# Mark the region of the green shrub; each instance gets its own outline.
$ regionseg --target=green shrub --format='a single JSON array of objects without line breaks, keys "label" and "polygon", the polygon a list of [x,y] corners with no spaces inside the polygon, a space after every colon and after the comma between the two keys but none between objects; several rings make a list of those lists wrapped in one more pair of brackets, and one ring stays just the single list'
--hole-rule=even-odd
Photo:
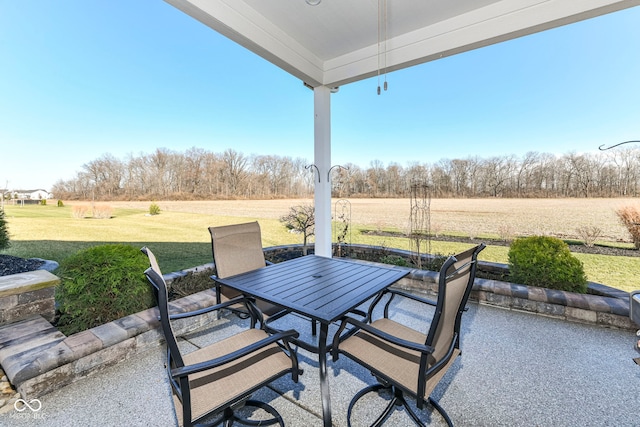
[{"label": "green shrub", "polygon": [[144,275],[144,271],[149,265],[148,259],[136,247],[119,244],[110,244],[93,247],[80,251],[61,262],[59,273],[61,283],[56,290],[56,300],[59,305],[60,317],[57,327],[67,335],[88,329],[155,306],[155,301],[151,288]]},{"label": "green shrub", "polygon": [[6,221],[5,217],[5,213],[3,209],[0,209],[0,250],[4,250],[10,246],[9,235]]},{"label": "green shrub", "polygon": [[400,256],[394,255],[387,255],[380,258],[380,262],[386,264],[388,264],[398,266],[407,267],[410,265],[408,260]]},{"label": "green shrub", "polygon": [[448,258],[449,257],[445,255],[440,253],[435,253],[432,258],[428,259],[425,263],[424,261],[422,269],[427,270],[439,272],[442,267]]},{"label": "green shrub", "polygon": [[46,206],[47,205],[47,201],[46,199],[42,199],[40,203],[42,206]]},{"label": "green shrub", "polygon": [[558,238],[543,236],[531,236],[533,237],[520,238],[513,241],[508,254],[510,273],[510,282],[580,293],[586,293],[587,287],[587,281],[582,262],[572,255],[567,244]]},{"label": "green shrub", "polygon": [[58,200],[57,203],[57,207],[64,207],[64,204],[62,200]]},{"label": "green shrub", "polygon": [[156,203],[152,203],[149,208],[149,211],[150,215],[159,215],[160,213],[160,208]]}]

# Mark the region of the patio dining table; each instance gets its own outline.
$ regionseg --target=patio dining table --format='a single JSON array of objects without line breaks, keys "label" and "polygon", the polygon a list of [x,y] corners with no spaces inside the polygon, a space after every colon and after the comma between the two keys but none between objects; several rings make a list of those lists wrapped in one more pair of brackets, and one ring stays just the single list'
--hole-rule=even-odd
[{"label": "patio dining table", "polygon": [[223,279],[212,276],[216,281],[240,292],[247,296],[258,298],[283,307],[319,323],[320,329],[317,347],[302,346],[312,350],[318,353],[319,372],[324,426],[331,426],[331,409],[327,369],[327,338],[329,325],[337,320],[389,286],[408,274],[408,270],[349,260],[309,255]]}]

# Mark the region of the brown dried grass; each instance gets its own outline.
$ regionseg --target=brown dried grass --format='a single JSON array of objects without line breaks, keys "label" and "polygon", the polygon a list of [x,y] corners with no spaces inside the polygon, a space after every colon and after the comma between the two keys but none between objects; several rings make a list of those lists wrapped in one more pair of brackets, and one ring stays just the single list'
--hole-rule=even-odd
[{"label": "brown dried grass", "polygon": [[[610,199],[431,199],[431,220],[440,233],[467,236],[492,236],[501,237],[506,229],[512,230],[515,236],[548,235],[568,239],[582,240],[577,230],[583,227],[597,227],[601,232],[600,241],[631,242],[629,233],[616,214],[616,210],[626,206],[640,205],[640,200],[628,198]],[[162,211],[188,212],[237,217],[278,219],[294,205],[314,203],[312,199],[287,199],[283,200],[237,200],[157,202]],[[410,199],[351,199],[351,224],[376,228],[387,228],[407,231],[409,223]],[[147,209],[149,201],[141,202],[112,202],[113,207]]]}]

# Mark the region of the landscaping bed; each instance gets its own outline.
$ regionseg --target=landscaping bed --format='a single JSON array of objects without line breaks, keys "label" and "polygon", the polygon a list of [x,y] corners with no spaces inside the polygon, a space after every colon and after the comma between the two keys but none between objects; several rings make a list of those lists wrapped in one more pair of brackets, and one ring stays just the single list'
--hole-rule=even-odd
[{"label": "landscaping bed", "polygon": [[4,276],[37,270],[46,262],[40,259],[26,259],[9,255],[0,255],[0,276]]},{"label": "landscaping bed", "polygon": [[[565,240],[569,246],[570,251],[578,253],[601,255],[640,257],[640,251],[633,248],[616,247],[607,245],[597,244],[590,246],[573,241]],[[493,246],[509,246],[511,242],[504,240],[481,238],[473,238],[461,236],[438,235],[440,236],[430,238],[433,241],[442,241],[475,244],[481,241]],[[374,236],[382,236],[407,238],[406,234],[399,232],[392,232],[384,231],[370,230],[362,233]],[[561,239],[563,239],[563,236],[555,236]]]}]

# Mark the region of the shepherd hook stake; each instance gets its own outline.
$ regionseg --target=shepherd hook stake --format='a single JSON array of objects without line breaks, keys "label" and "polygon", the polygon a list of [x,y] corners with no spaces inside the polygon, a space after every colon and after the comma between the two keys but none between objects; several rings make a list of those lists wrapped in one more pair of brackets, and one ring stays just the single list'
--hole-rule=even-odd
[{"label": "shepherd hook stake", "polygon": [[305,166],[305,169],[311,169],[312,167],[315,168],[316,171],[318,176],[318,182],[321,182],[321,177],[320,172],[318,168],[315,164],[312,164]]},{"label": "shepherd hook stake", "polygon": [[602,144],[600,147],[599,145],[599,150],[603,151],[608,150],[621,145],[629,143],[640,143],[640,140],[629,140],[631,141],[626,141],[604,148],[605,144]]}]

